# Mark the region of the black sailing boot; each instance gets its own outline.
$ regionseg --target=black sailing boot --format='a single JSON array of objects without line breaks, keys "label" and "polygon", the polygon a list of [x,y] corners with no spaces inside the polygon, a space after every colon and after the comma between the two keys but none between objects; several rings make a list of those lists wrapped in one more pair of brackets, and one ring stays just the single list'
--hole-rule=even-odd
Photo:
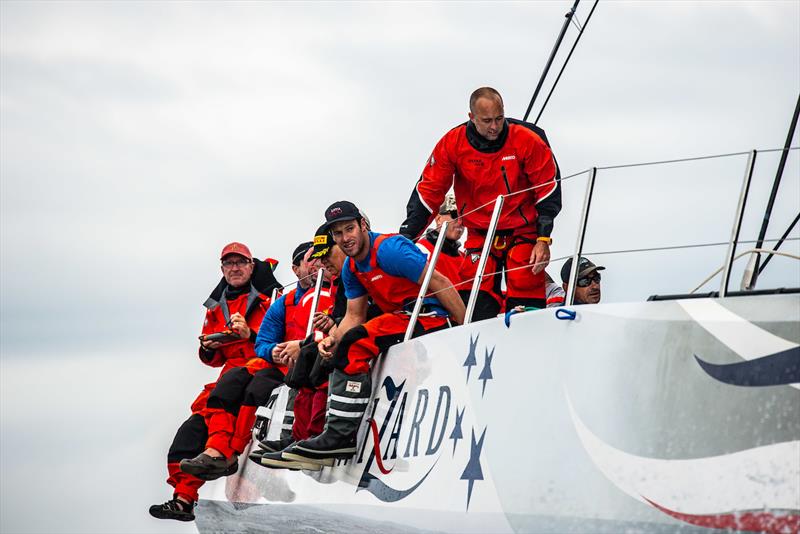
[{"label": "black sailing boot", "polygon": [[170,519],[182,521],[193,521],[195,517],[193,510],[195,503],[187,502],[181,500],[174,496],[173,499],[160,505],[154,505],[149,508],[150,515],[159,519]]},{"label": "black sailing boot", "polygon": [[282,456],[286,460],[316,461],[332,458],[346,459],[354,455],[357,449],[356,436],[362,417],[367,408],[371,394],[371,382],[369,373],[348,375],[337,369],[331,375],[326,423],[322,434],[313,438],[296,443],[283,451]]},{"label": "black sailing boot", "polygon": [[277,452],[281,451],[290,445],[295,441],[291,435],[287,437],[281,437],[280,439],[276,440],[263,441],[258,443],[258,448],[264,451],[269,452]]}]

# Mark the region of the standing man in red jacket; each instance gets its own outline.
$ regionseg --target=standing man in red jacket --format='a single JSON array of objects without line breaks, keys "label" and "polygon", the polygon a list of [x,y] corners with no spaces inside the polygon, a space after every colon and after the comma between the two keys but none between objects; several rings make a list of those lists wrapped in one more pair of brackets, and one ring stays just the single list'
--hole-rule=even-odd
[{"label": "standing man in red jacket", "polygon": [[469,121],[452,129],[437,143],[407,204],[407,218],[400,229],[400,233],[414,239],[427,227],[435,215],[434,208],[441,204],[450,188],[454,189],[458,212],[469,234],[465,246],[469,260],[461,274],[465,279],[474,278],[496,197],[506,195],[485,272],[505,272],[507,292],[504,303],[499,276],[483,278],[474,319],[494,317],[504,305],[509,309],[517,305],[545,307],[544,268],[549,264],[551,237],[554,219],[561,209],[561,195],[558,168],[543,131],[534,125],[505,117],[502,97],[494,88],[482,87],[473,92],[470,98]]}]

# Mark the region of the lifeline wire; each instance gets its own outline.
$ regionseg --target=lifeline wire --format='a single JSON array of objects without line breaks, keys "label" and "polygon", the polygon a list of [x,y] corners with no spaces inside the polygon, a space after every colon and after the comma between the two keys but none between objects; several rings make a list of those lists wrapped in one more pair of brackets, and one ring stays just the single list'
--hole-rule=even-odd
[{"label": "lifeline wire", "polygon": [[[584,253],[582,256],[597,256],[626,253],[686,249],[716,246],[728,245],[729,241],[719,242],[689,245],[681,245],[661,247],[653,247],[634,249],[605,251]],[[573,253],[568,255],[555,258],[551,258],[548,262],[539,262],[535,264],[530,264],[524,265],[511,269],[506,269],[505,272],[511,272],[523,269],[530,269],[536,265],[553,263],[573,257]],[[503,271],[496,271],[482,274],[484,278],[503,273]],[[440,292],[455,286],[451,285],[438,291],[426,294],[426,298],[432,296]],[[465,285],[474,281],[476,277],[470,279],[461,281],[457,285]],[[748,240],[744,241],[738,241],[739,244],[747,244],[756,243],[756,240]],[[786,239],[783,241],[800,241],[800,237]],[[778,253],[782,255],[797,259],[796,256],[786,253]],[[774,239],[765,239],[764,242],[775,242],[780,239],[772,238]],[[748,253],[753,251],[748,251],[736,257]]]}]

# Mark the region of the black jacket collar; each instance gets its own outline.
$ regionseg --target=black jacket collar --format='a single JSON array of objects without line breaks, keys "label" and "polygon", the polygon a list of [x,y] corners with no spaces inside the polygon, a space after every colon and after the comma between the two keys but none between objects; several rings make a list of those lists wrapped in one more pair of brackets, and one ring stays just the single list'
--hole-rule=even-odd
[{"label": "black jacket collar", "polygon": [[467,139],[471,146],[476,150],[483,153],[495,153],[502,149],[508,136],[509,127],[508,126],[508,122],[506,119],[502,131],[496,140],[491,141],[480,135],[471,120],[466,123],[466,133]]}]

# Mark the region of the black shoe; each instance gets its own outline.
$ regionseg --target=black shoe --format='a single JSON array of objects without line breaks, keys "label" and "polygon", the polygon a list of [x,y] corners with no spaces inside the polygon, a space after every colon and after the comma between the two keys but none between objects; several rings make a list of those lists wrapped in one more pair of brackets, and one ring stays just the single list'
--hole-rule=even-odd
[{"label": "black shoe", "polygon": [[262,455],[269,451],[262,449],[255,449],[257,450],[252,450],[248,455],[248,459],[260,465],[261,465],[261,459]]},{"label": "black shoe", "polygon": [[282,452],[282,457],[288,460],[320,462],[328,460],[332,462],[335,459],[347,459],[353,456],[357,451],[357,445],[355,436],[344,437],[330,433],[324,433],[314,438],[301,441],[291,446]]},{"label": "black shoe", "polygon": [[281,450],[277,452],[271,452],[264,453],[261,457],[261,465],[265,467],[278,469],[301,470],[319,471],[323,467],[322,463],[291,460],[283,459]]},{"label": "black shoe", "polygon": [[150,516],[160,519],[171,519],[181,521],[191,521],[195,520],[195,516],[193,512],[194,503],[186,503],[174,497],[173,499],[160,505],[152,505],[149,509]]},{"label": "black shoe", "polygon": [[180,465],[181,471],[198,477],[204,480],[212,480],[235,473],[238,468],[238,457],[235,453],[231,458],[219,457],[211,457],[203,452],[194,458],[181,460]]},{"label": "black shoe", "polygon": [[290,437],[286,438],[282,438],[277,440],[262,441],[258,442],[258,447],[262,450],[269,452],[274,452],[281,451],[293,443],[294,443],[294,439]]}]

